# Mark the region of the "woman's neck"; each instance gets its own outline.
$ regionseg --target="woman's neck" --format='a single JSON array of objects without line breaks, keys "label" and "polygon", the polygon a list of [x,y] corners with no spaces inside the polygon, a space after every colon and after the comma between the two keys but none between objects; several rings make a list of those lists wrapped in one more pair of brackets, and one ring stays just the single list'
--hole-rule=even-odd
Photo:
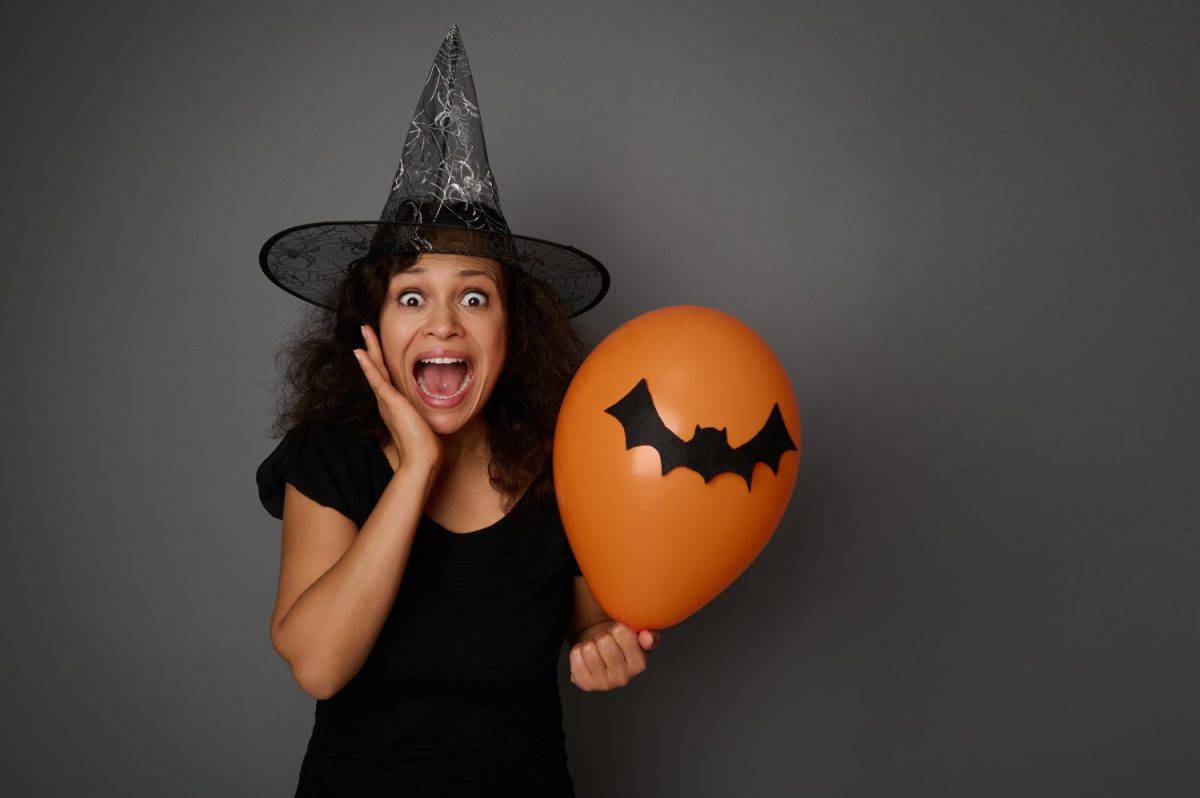
[{"label": "woman's neck", "polygon": [[470,423],[451,434],[440,436],[442,444],[442,468],[451,471],[462,469],[470,469],[489,462],[490,456],[486,424],[480,416],[476,416]]}]

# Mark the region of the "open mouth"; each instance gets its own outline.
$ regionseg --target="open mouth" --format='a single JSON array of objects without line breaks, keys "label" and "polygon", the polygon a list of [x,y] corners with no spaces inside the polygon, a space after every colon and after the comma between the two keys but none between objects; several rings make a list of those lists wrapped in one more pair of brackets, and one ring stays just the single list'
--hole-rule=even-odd
[{"label": "open mouth", "polygon": [[413,375],[418,387],[424,398],[440,403],[450,402],[460,398],[465,394],[473,379],[474,367],[470,359],[458,357],[433,357],[418,359],[413,366]]}]

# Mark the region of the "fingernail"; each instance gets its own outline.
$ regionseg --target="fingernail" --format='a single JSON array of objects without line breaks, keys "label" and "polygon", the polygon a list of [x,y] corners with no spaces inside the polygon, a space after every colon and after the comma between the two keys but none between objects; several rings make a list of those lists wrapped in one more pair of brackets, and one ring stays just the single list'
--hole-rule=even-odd
[{"label": "fingernail", "polygon": [[360,333],[365,343],[366,341],[365,325],[360,325]]}]

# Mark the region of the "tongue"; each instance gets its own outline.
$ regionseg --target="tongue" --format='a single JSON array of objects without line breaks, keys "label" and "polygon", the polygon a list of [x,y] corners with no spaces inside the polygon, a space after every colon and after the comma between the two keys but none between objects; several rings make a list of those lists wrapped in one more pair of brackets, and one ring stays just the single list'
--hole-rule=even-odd
[{"label": "tongue", "polygon": [[422,367],[421,376],[425,385],[430,391],[442,395],[450,395],[455,393],[459,388],[466,373],[466,365],[461,363],[454,364],[427,364]]}]

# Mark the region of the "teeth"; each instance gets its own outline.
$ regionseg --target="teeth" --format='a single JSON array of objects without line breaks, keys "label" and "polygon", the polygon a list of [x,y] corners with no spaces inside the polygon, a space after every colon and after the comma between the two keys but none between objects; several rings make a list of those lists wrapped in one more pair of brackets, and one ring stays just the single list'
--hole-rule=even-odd
[{"label": "teeth", "polygon": [[432,397],[439,399],[445,399],[452,398],[462,393],[467,388],[470,383],[472,375],[467,374],[464,378],[458,389],[455,393],[448,395],[443,395],[432,392],[426,386],[422,377],[418,377],[417,381],[420,388],[423,392]]},{"label": "teeth", "polygon": [[[439,399],[445,399],[452,398],[461,394],[469,385],[473,375],[466,373],[458,389],[455,393],[448,395],[443,395],[435,393],[428,389],[423,380],[423,376],[418,376],[417,380],[420,390],[429,396]],[[417,361],[423,364],[446,364],[461,363],[468,365],[466,360],[462,358],[450,357],[444,357],[422,358]]]}]

